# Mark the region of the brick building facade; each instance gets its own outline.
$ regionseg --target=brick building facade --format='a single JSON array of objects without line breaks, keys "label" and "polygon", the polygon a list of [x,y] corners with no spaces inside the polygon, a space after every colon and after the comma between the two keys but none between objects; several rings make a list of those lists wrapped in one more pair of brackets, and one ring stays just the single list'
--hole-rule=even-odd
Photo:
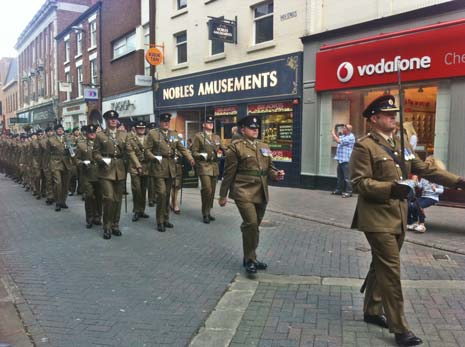
[{"label": "brick building facade", "polygon": [[16,116],[25,120],[34,128],[45,127],[57,122],[58,106],[58,89],[56,64],[57,60],[57,54],[55,36],[92,5],[96,0],[46,0],[42,6],[20,35],[15,46],[18,52],[18,66],[19,108]]},{"label": "brick building facade", "polygon": [[101,110],[100,88],[101,80],[101,46],[100,42],[101,28],[101,2],[99,1],[83,13],[56,36],[57,48],[57,57],[59,108],[58,115],[65,128],[80,127],[89,123],[97,123],[102,122],[100,110]]}]

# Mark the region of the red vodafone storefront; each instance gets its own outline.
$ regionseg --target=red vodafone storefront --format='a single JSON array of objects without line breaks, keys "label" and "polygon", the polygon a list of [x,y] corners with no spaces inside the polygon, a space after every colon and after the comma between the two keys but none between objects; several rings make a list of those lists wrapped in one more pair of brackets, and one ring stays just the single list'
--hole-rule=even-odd
[{"label": "red vodafone storefront", "polygon": [[[431,16],[429,23],[420,17],[422,24],[417,26],[411,19],[386,20],[385,28],[378,19],[376,25],[361,25],[348,31],[338,30],[333,33],[323,33],[304,38],[304,62],[314,62],[304,65],[304,86],[303,133],[312,133],[318,140],[303,139],[302,162],[313,160],[302,165],[302,182],[310,186],[330,188],[334,181],[337,163],[333,159],[336,147],[330,135],[331,130],[338,124],[352,124],[355,136],[359,139],[369,131],[361,113],[373,99],[385,93],[393,94],[399,103],[399,76],[404,94],[404,118],[418,135],[417,151],[422,158],[432,155],[443,160],[451,171],[465,176],[465,18],[465,13],[454,13],[451,19],[440,23]],[[384,34],[373,34],[374,29]]]}]

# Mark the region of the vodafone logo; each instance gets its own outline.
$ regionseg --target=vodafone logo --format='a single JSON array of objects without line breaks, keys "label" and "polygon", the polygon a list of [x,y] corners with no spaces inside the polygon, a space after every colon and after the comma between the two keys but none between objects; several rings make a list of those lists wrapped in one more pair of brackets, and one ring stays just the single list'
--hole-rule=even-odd
[{"label": "vodafone logo", "polygon": [[354,68],[352,64],[349,62],[344,62],[339,65],[339,66],[337,70],[337,77],[340,82],[345,83],[349,81],[353,76],[354,72]]}]

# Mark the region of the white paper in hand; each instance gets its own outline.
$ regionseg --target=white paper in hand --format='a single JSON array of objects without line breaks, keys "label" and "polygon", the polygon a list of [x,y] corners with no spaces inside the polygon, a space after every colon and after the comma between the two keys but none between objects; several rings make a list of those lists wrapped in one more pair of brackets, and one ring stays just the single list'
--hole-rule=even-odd
[{"label": "white paper in hand", "polygon": [[83,163],[87,166],[91,163],[90,160],[84,160]]},{"label": "white paper in hand", "polygon": [[103,158],[103,162],[104,161],[106,165],[110,165],[111,161],[111,158]]},{"label": "white paper in hand", "polygon": [[155,156],[155,159],[158,160],[158,161],[160,164],[162,160],[162,156]]},{"label": "white paper in hand", "polygon": [[206,160],[208,156],[208,154],[207,153],[198,153]]}]

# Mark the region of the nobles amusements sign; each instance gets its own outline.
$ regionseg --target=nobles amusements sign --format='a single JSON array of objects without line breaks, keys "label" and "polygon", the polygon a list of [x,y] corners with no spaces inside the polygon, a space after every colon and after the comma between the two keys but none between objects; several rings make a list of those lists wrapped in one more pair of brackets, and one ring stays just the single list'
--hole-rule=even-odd
[{"label": "nobles amusements sign", "polygon": [[465,37],[465,24],[457,24],[429,30],[425,30],[405,35],[369,41],[365,43],[344,46],[340,48],[328,49],[323,48],[316,56],[316,83],[315,87],[317,91],[334,90],[396,83],[399,69],[403,82],[416,81],[465,76],[465,46],[461,38]]}]

